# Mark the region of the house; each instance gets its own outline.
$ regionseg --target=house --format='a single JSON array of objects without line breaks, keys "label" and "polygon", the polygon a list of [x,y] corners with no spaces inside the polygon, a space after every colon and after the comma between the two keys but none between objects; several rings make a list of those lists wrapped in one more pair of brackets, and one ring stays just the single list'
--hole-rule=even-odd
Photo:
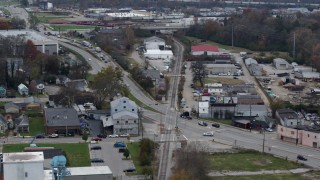
[{"label": "house", "polygon": [[70,88],[75,89],[82,92],[88,91],[88,84],[86,80],[84,79],[79,79],[77,80],[72,80],[65,83],[65,86]]},{"label": "house", "polygon": [[45,110],[44,108],[45,124],[45,129],[47,134],[57,133],[58,134],[65,134],[69,133],[74,134],[78,134],[80,131],[80,123],[77,112],[75,109],[71,108],[46,108]]},{"label": "house", "polygon": [[280,109],[276,111],[276,117],[280,122],[280,123],[282,126],[291,127],[295,126],[304,125],[304,118],[300,117],[294,110],[290,109]]},{"label": "house", "polygon": [[30,97],[25,98],[23,102],[24,106],[23,108],[27,110],[41,110],[41,100],[39,98],[32,96]]},{"label": "house", "polygon": [[142,71],[143,73],[146,77],[150,77],[154,84],[154,85],[158,85],[161,77],[161,74],[158,70],[154,69],[147,69]]},{"label": "house", "polygon": [[157,49],[161,50],[159,49],[164,49],[165,45],[165,40],[162,39],[158,37],[154,36],[144,39],[144,45],[146,50],[152,50]]},{"label": "house", "polygon": [[138,134],[139,132],[139,124],[138,107],[135,102],[131,101],[130,99],[126,97],[122,97],[111,102],[111,116],[113,124],[113,133],[116,134],[122,134],[126,133],[133,134]]},{"label": "house", "polygon": [[67,76],[63,75],[58,75],[56,78],[56,82],[54,82],[58,85],[65,85],[66,83],[71,81]]},{"label": "house", "polygon": [[8,126],[7,121],[6,121],[4,116],[0,114],[0,133],[3,134],[5,133],[8,128]]},{"label": "house", "polygon": [[288,63],[285,59],[279,58],[275,58],[273,61],[273,65],[274,65],[276,69],[281,70],[285,70],[292,69],[292,65]]},{"label": "house", "polygon": [[43,81],[39,80],[32,80],[29,85],[29,92],[31,93],[35,93],[44,94],[45,92],[45,86]]},{"label": "house", "polygon": [[15,118],[15,123],[16,131],[20,133],[28,133],[29,131],[29,119],[27,115],[23,114],[19,116],[20,117]]},{"label": "house", "polygon": [[18,87],[18,91],[20,94],[20,95],[24,96],[28,96],[29,94],[29,89],[28,89],[26,85],[25,87],[25,85],[21,83]]},{"label": "house", "polygon": [[195,46],[192,46],[191,50],[191,54],[195,56],[204,55],[213,56],[211,55],[219,54],[219,50],[218,47],[209,45],[199,45]]},{"label": "house", "polygon": [[6,97],[7,91],[5,87],[0,85],[0,98]]},{"label": "house", "polygon": [[20,109],[18,105],[17,105],[12,102],[9,102],[4,105],[4,109],[6,114],[15,114],[19,113]]}]

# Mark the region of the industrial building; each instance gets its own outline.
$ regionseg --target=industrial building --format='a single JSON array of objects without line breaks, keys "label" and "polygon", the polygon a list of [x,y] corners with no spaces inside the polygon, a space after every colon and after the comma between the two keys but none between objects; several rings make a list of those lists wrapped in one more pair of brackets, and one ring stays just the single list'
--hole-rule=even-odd
[{"label": "industrial building", "polygon": [[162,39],[158,37],[154,36],[144,39],[144,45],[146,50],[159,49],[163,49],[165,46],[165,40]]},{"label": "industrial building", "polygon": [[234,75],[234,74],[239,72],[239,71],[235,65],[233,64],[205,64],[205,68],[208,73],[211,74],[229,75]]},{"label": "industrial building", "polygon": [[45,54],[49,55],[53,55],[58,54],[59,46],[57,41],[49,39],[46,37],[35,31],[29,30],[0,30],[0,36],[8,37],[9,36],[21,36],[25,38],[27,40],[31,40],[34,44],[36,46],[37,50]]},{"label": "industrial building", "polygon": [[171,50],[164,50],[154,49],[150,49],[152,50],[147,50],[144,54],[145,58],[147,58],[153,60],[151,59],[156,59],[171,60],[173,58],[173,54]]},{"label": "industrial building", "polygon": [[277,58],[273,60],[273,63],[276,69],[281,70],[285,70],[292,69],[292,65],[288,63],[285,59],[279,58]]},{"label": "industrial building", "polygon": [[195,56],[204,55],[213,56],[211,55],[219,54],[219,50],[218,47],[209,45],[199,45],[195,46],[192,46],[191,50],[191,54]]}]

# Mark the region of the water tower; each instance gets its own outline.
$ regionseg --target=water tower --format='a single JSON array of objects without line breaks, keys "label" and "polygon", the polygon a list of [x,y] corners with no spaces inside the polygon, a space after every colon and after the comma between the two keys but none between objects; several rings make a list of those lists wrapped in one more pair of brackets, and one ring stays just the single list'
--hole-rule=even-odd
[{"label": "water tower", "polygon": [[70,175],[70,172],[66,169],[66,165],[67,161],[65,156],[54,156],[51,162],[52,172],[52,179],[55,180],[61,180],[65,179],[62,177]]}]

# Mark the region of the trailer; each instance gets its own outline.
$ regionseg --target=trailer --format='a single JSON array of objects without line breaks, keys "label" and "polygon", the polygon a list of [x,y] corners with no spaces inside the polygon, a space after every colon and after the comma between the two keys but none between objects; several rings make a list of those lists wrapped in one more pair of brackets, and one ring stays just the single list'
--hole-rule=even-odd
[{"label": "trailer", "polygon": [[311,93],[314,94],[320,94],[320,89],[314,88],[312,90],[311,88]]}]

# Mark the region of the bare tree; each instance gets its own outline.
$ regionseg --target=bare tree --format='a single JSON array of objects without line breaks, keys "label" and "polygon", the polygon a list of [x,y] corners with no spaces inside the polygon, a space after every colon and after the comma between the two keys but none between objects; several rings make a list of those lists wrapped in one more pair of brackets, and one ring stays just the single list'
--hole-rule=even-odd
[{"label": "bare tree", "polygon": [[202,87],[204,84],[204,79],[207,75],[205,74],[207,74],[205,69],[205,65],[204,67],[203,63],[199,62],[196,62],[192,64],[193,77],[193,81],[195,84],[198,80],[200,83]]}]

